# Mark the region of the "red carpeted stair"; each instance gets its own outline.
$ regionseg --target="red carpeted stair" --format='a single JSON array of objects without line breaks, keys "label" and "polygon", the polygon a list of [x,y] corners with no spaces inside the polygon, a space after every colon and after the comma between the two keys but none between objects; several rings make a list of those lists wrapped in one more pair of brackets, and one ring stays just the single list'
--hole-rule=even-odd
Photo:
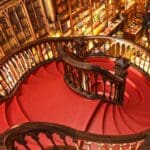
[{"label": "red carpeted stair", "polygon": [[6,108],[5,103],[4,103],[0,105],[0,132],[2,132],[6,130],[10,127],[8,123],[5,111],[5,106]]},{"label": "red carpeted stair", "polygon": [[[41,67],[28,77],[19,90],[18,94],[9,102],[0,105],[0,119],[1,117],[0,130],[1,132],[5,130],[11,126],[21,123],[31,121],[43,121],[57,123],[69,126],[77,129],[89,131],[94,133],[115,135],[135,133],[141,131],[150,127],[150,119],[149,121],[150,112],[149,108],[150,104],[150,93],[149,95],[150,87],[150,81],[144,77],[142,73],[138,72],[135,68],[131,67],[129,68],[126,89],[125,94],[125,98],[123,106],[112,105],[104,102],[100,100],[94,100],[87,99],[76,94],[68,88],[64,82],[62,72],[63,72],[61,63],[52,63]],[[114,65],[114,61],[104,58],[91,58],[86,61],[101,66],[113,72]]]}]

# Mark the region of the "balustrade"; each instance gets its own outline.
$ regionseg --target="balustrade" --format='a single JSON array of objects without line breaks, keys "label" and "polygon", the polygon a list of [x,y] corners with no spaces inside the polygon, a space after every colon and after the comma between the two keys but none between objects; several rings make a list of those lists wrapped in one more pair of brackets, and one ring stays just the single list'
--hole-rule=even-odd
[{"label": "balustrade", "polygon": [[27,75],[35,69],[45,63],[53,60],[58,57],[52,42],[46,42],[44,43],[40,43],[34,44],[30,46],[24,47],[20,49],[15,53],[10,56],[9,59],[2,60],[0,68],[0,89],[1,101],[5,100],[5,96],[9,96],[7,98],[12,96],[11,93],[15,90],[16,90],[20,83],[25,77]]},{"label": "balustrade", "polygon": [[66,83],[71,89],[77,93],[89,98],[94,99],[99,99],[107,101],[111,103],[121,104],[123,101],[123,96],[120,95],[122,87],[124,87],[124,85],[123,78],[122,78],[117,75],[115,75],[106,70],[94,65],[89,64],[82,62],[77,61],[65,53],[64,54],[65,48],[67,46],[63,47],[60,45],[57,46],[58,50],[58,51],[63,60],[64,72],[64,78]]},{"label": "balustrade", "polygon": [[[74,129],[69,127],[56,124],[46,123],[35,122],[33,123],[26,123],[22,125],[18,126],[15,127],[5,132],[4,134],[0,135],[1,139],[1,143],[0,146],[6,149],[7,150],[17,149],[18,150],[26,149],[27,150],[31,150],[39,147],[43,150],[50,150],[54,149],[61,150],[144,150],[146,149],[141,149],[141,145],[142,146],[148,141],[149,137],[149,131],[142,132],[138,134],[131,135],[117,136],[113,136],[101,135],[93,134],[77,130]],[[47,143],[43,143],[42,138],[44,138]],[[148,149],[149,145],[148,143],[145,148],[147,147]]]},{"label": "balustrade", "polygon": [[[58,55],[57,44],[58,43],[64,48],[60,51],[64,51],[71,56],[74,56],[74,59],[80,61],[84,61],[84,57],[85,58],[92,55],[95,56],[100,56],[111,57],[115,58],[120,56],[128,58],[132,64],[139,68],[149,76],[150,74],[150,58],[149,54],[146,50],[139,46],[131,42],[122,39],[118,39],[113,37],[95,36],[89,37],[81,37],[51,38],[47,38],[35,41],[20,48],[11,53],[5,58],[1,60],[0,73],[0,93],[1,101],[10,98],[17,89],[19,85],[25,77],[28,74],[34,70],[32,69],[38,67],[44,63],[51,61],[59,57]],[[114,89],[119,88],[118,78],[116,81],[111,79],[111,76],[104,77],[104,72],[100,68],[101,76],[98,70],[93,70],[93,68],[86,70],[79,66],[75,67],[72,63],[71,66],[68,64],[64,64],[66,82],[69,84],[80,93],[88,93],[89,97],[105,99],[109,101],[114,101],[117,91]],[[88,65],[82,64],[83,67]],[[69,80],[67,76],[71,76]]]}]

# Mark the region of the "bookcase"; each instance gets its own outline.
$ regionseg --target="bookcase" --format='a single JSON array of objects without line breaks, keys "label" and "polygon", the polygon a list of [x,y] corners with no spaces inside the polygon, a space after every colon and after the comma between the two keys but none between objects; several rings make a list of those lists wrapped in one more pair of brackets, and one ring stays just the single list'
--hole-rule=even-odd
[{"label": "bookcase", "polygon": [[48,34],[49,31],[48,30],[45,13],[43,12],[44,8],[43,10],[43,3],[42,5],[41,0],[32,0],[28,1],[29,0],[25,1],[26,9],[27,7],[28,14],[30,18],[32,26],[33,26],[34,32],[36,36],[36,38],[39,38],[44,36]]},{"label": "bookcase", "polygon": [[104,36],[115,34],[116,31],[120,31],[125,33],[125,36],[129,27],[133,28],[133,25],[136,29],[138,26],[134,26],[135,23],[139,25],[139,28],[141,27],[140,21],[144,18],[141,17],[145,6],[148,0],[93,0],[1,0],[0,3],[0,58],[14,49],[19,46],[27,43],[36,39],[44,37],[68,36],[93,35],[106,35]]}]

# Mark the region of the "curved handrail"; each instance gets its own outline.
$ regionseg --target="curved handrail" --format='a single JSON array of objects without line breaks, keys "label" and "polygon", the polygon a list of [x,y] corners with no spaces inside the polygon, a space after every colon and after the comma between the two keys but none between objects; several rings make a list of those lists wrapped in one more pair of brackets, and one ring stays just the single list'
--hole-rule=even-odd
[{"label": "curved handrail", "polygon": [[[129,148],[130,146],[130,149],[135,148],[133,149],[139,150],[141,145],[149,138],[150,134],[150,130],[146,130],[142,132],[136,134],[126,135],[102,135],[90,133],[87,132],[74,129],[73,128],[58,124],[42,122],[31,122],[29,123],[25,123],[11,128],[7,131],[0,135],[1,142],[0,140],[1,145],[9,150],[13,149],[14,145],[15,147],[15,142],[17,142],[21,145],[25,146],[25,148],[28,144],[24,137],[27,135],[32,137],[36,142],[38,146],[42,147],[42,143],[40,143],[39,133],[40,134],[41,133],[45,134],[49,141],[51,141],[53,144],[50,145],[50,147],[54,147],[52,146],[58,147],[63,145],[67,147],[68,145],[75,146],[77,149],[80,148],[88,149],[94,142],[97,148],[97,149],[105,147],[105,148],[110,146],[120,148]],[[61,139],[61,142],[57,144],[58,140],[58,139],[53,138],[53,135],[58,135],[59,137],[59,142]],[[72,139],[68,141],[66,137],[70,137]],[[85,144],[87,147],[85,148]]]},{"label": "curved handrail", "polygon": [[[58,58],[57,46],[56,45],[57,43],[66,44],[70,43],[72,47],[70,52],[75,55],[78,54],[73,51],[73,50],[77,51],[78,50],[74,48],[74,44],[76,44],[74,39],[81,39],[86,42],[86,47],[84,55],[86,57],[91,52],[96,49],[99,53],[101,46],[103,47],[102,52],[103,50],[103,55],[115,57],[122,55],[122,51],[126,51],[121,48],[119,50],[120,54],[119,55],[115,53],[111,54],[111,50],[108,50],[108,48],[106,44],[109,44],[109,46],[113,46],[115,47],[119,44],[127,44],[125,45],[126,49],[134,55],[132,57],[131,54],[129,58],[131,62],[137,66],[149,75],[150,73],[150,58],[149,51],[148,51],[140,46],[129,41],[112,37],[100,36],[90,36],[84,37],[80,36],[82,37],[70,37],[50,38],[45,38],[37,40],[22,46],[9,53],[7,56],[0,61],[0,70],[2,69],[3,71],[10,67],[8,65],[9,62],[13,64],[15,69],[16,65],[15,64],[17,60],[17,57],[23,57],[19,56],[25,52],[32,51],[33,48],[37,48],[40,52],[35,51],[35,55],[37,54],[39,58],[40,53],[45,53],[45,50],[41,49],[43,44],[46,48],[46,44],[49,44],[50,48],[52,52],[52,57],[47,59],[43,57],[41,61],[40,59],[38,64],[36,60],[32,61],[32,65],[31,66],[29,62],[27,63],[26,61],[30,61],[31,57],[30,55],[30,58],[26,58],[25,60],[26,65],[30,68],[26,68],[26,66],[22,66],[26,69],[24,73],[18,77],[16,83],[13,83],[12,87],[11,88],[7,85],[9,84],[9,80],[6,75],[6,77],[1,76],[2,73],[0,73],[0,80],[1,86],[0,84],[0,89],[2,89],[0,93],[1,94],[0,101],[4,101],[14,95],[17,90],[17,89],[26,76],[31,72],[32,72],[32,68],[36,68],[36,66],[39,66],[46,62],[53,60]],[[141,52],[145,54],[145,61],[141,60],[140,58]],[[90,49],[90,42],[92,41],[93,46]],[[93,54],[97,56],[97,51]],[[2,83],[3,78],[5,82]],[[128,49],[129,47],[133,49]],[[8,86],[6,87],[4,88],[3,86]],[[138,53],[136,55],[135,51],[136,52]],[[19,65],[23,65],[25,64],[21,64]],[[92,67],[92,69],[94,68],[96,67]],[[25,57],[27,57],[28,56],[23,56]],[[140,57],[135,57],[138,56]]]},{"label": "curved handrail", "polygon": [[[63,62],[64,70],[64,78],[67,85],[74,91],[79,94],[88,98],[105,100],[111,103],[120,104],[122,104],[124,98],[119,94],[122,93],[122,88],[120,88],[124,86],[123,78],[120,77],[114,74],[113,74],[107,70],[102,68],[102,67],[90,64],[85,62],[79,61],[72,57],[67,54],[65,48],[66,46],[63,47],[60,43],[57,43],[57,48],[59,55],[62,59],[64,63]],[[101,82],[102,89],[98,88],[98,84]],[[109,90],[107,89],[110,88]]]}]

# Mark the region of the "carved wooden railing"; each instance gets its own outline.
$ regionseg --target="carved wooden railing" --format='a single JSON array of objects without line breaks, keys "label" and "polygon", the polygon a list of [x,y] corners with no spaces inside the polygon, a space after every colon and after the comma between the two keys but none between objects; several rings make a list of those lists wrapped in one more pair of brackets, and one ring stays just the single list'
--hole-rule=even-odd
[{"label": "carved wooden railing", "polygon": [[33,43],[24,46],[17,49],[11,53],[5,58],[1,60],[0,69],[0,100],[1,102],[6,100],[12,97],[16,92],[18,88],[26,77],[37,68],[45,63],[53,61],[57,59],[59,57],[58,56],[55,45],[52,40],[40,40],[42,41],[31,42]]},{"label": "carved wooden railing", "polygon": [[[51,38],[47,38],[35,41],[21,47],[15,50],[11,53],[5,58],[1,60],[0,69],[0,100],[1,102],[8,99],[14,95],[22,82],[26,77],[29,74],[35,69],[43,64],[57,59],[58,57],[57,46],[57,42],[63,47],[62,51],[66,51],[67,54],[75,56],[74,59],[78,60],[92,55],[97,56],[117,57],[122,56],[127,57],[131,62],[148,75],[150,75],[150,56],[148,51],[137,45],[128,41],[111,37],[97,36],[93,36],[91,37],[81,37]],[[74,88],[78,85],[77,92],[80,94],[85,95],[85,90],[87,95],[89,95],[89,97],[105,99],[108,101],[114,102],[113,98],[116,99],[116,104],[121,101],[116,97],[118,92],[117,92],[116,88],[119,88],[121,80],[117,77],[100,68],[93,66],[89,64],[77,63],[79,66],[74,66],[73,60],[70,58],[70,65],[65,63],[64,67],[65,71],[66,82]],[[104,87],[100,91],[96,89],[100,86],[100,83]],[[101,72],[102,75],[103,73],[103,77],[97,75]],[[68,74],[70,79],[67,78]],[[78,80],[74,81],[74,79],[75,78]],[[92,84],[87,82],[92,82]],[[83,69],[81,66],[84,66]],[[64,44],[66,48],[64,48]],[[109,88],[109,92],[107,91]]]},{"label": "carved wooden railing", "polygon": [[58,43],[57,45],[57,49],[61,58],[63,59],[64,73],[64,79],[66,83],[72,90],[81,95],[92,99],[100,99],[106,101],[110,103],[121,104],[123,103],[124,89],[123,87],[125,86],[124,78],[116,74],[113,74],[107,70],[102,68],[98,66],[83,62],[77,60],[68,55],[65,51],[66,46],[64,47],[63,48],[62,44]]},{"label": "carved wooden railing", "polygon": [[127,58],[130,60],[131,64],[135,66],[149,76],[150,74],[150,53],[149,49],[146,49],[130,41],[123,39],[116,38],[112,37],[100,36],[89,36],[91,37],[86,36],[84,37],[79,37],[75,39],[73,38],[67,38],[68,40],[65,39],[64,43],[69,47],[69,52],[81,58],[84,58],[88,56],[103,56],[112,57],[116,58],[120,56]]},{"label": "carved wooden railing", "polygon": [[[0,135],[0,148],[4,150],[33,150],[37,149],[46,150],[147,150],[150,146],[149,137],[150,139],[150,131],[148,130],[137,134],[131,135],[117,136],[101,135],[93,134],[77,130],[74,129],[66,126],[56,124],[48,123],[33,122],[31,123],[26,123],[12,128],[4,133]],[[43,137],[45,142],[45,143],[42,141]]]}]

